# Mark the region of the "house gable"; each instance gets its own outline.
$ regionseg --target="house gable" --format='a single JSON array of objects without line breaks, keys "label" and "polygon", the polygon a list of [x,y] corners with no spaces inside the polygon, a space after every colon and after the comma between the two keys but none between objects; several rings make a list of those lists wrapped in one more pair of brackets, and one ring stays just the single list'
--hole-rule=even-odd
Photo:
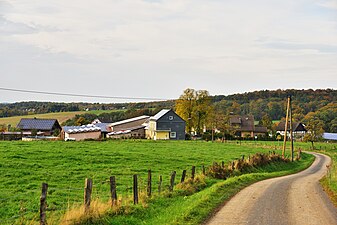
[{"label": "house gable", "polygon": [[184,140],[185,138],[185,124],[186,124],[184,120],[172,110],[164,109],[151,118],[149,124],[150,125],[149,129],[151,134],[150,136],[157,136],[161,135],[166,138],[159,138],[162,139],[169,139]]}]

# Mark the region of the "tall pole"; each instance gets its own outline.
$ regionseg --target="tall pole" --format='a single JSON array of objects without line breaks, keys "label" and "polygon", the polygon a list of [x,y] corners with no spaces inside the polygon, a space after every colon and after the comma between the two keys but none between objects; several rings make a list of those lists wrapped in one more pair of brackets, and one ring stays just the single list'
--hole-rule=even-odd
[{"label": "tall pole", "polygon": [[290,100],[290,96],[288,96],[287,106],[286,115],[285,127],[284,138],[283,149],[282,153],[282,157],[286,156],[285,155],[286,144],[287,138],[287,132],[289,117]]},{"label": "tall pole", "polygon": [[291,158],[293,162],[294,158],[294,150],[293,135],[292,117],[292,110],[291,99],[291,95],[289,98],[289,109],[290,117],[289,115],[290,119],[289,117],[290,121],[290,132],[291,148]]}]

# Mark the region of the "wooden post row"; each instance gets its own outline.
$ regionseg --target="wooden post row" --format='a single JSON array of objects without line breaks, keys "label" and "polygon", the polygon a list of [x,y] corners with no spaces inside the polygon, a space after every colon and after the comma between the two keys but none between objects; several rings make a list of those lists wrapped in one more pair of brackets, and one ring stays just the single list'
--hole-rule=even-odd
[{"label": "wooden post row", "polygon": [[173,171],[171,175],[170,182],[169,191],[171,191],[172,192],[174,187],[174,183],[176,174],[176,171]]},{"label": "wooden post row", "polygon": [[150,197],[151,197],[152,193],[152,175],[151,170],[148,170],[148,177],[147,192],[147,196]]},{"label": "wooden post row", "polygon": [[89,211],[90,207],[91,200],[92,188],[93,184],[92,179],[88,178],[86,178],[85,181],[84,198],[84,211],[87,212]]},{"label": "wooden post row", "polygon": [[186,174],[186,170],[183,170],[181,179],[181,183],[183,183],[185,180]]},{"label": "wooden post row", "polygon": [[161,192],[161,188],[162,190],[161,186],[162,188],[162,175],[160,175],[159,178],[158,191],[159,195]]},{"label": "wooden post row", "polygon": [[42,190],[40,200],[40,225],[45,225],[47,224],[46,217],[46,211],[47,205],[46,200],[47,196],[48,184],[46,183],[42,183]]},{"label": "wooden post row", "polygon": [[195,177],[195,166],[192,166],[191,177],[193,181]]},{"label": "wooden post row", "polygon": [[134,204],[138,204],[138,180],[137,175],[133,175],[133,190]]},{"label": "wooden post row", "polygon": [[111,196],[112,206],[117,205],[117,195],[116,184],[116,180],[115,176],[111,176],[110,179],[110,188]]}]

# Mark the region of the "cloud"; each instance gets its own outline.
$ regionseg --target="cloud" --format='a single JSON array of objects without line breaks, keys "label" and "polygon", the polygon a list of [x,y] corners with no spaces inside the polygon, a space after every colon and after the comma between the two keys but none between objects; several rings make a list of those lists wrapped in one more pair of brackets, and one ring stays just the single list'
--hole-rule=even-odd
[{"label": "cloud", "polygon": [[330,9],[337,10],[337,1],[335,0],[326,0],[320,3],[319,4],[319,5]]},{"label": "cloud", "polygon": [[285,41],[269,41],[265,42],[261,42],[261,45],[267,48],[274,49],[284,50],[301,51],[305,51],[311,54],[316,53],[324,53],[337,54],[337,45],[317,44],[309,44]]},{"label": "cloud", "polygon": [[[255,1],[183,0],[132,0],[114,1],[106,0],[94,1],[90,0],[54,1],[35,0],[33,4],[27,0],[5,2],[0,0],[0,56],[4,61],[0,63],[1,68],[9,72],[17,79],[25,74],[31,74],[42,83],[47,82],[42,79],[46,74],[61,77],[60,81],[54,80],[59,86],[65,87],[61,80],[67,75],[71,77],[72,84],[90,87],[92,80],[97,79],[107,85],[118,83],[117,87],[103,90],[122,91],[131,86],[130,90],[137,90],[135,94],[143,92],[142,96],[151,96],[151,93],[176,93],[178,97],[181,90],[187,87],[205,89],[222,94],[228,90],[255,89],[264,85],[263,89],[276,86],[272,83],[277,81],[277,85],[288,85],[278,77],[298,77],[303,79],[316,80],[312,85],[322,83],[321,77],[333,83],[337,83],[335,76],[337,56],[337,23],[331,10],[336,1],[307,0],[294,1],[290,0],[280,1],[259,0]],[[11,60],[27,70],[23,71],[12,68]],[[165,88],[159,88],[161,83],[168,84]],[[75,76],[82,81],[76,83]],[[7,84],[15,83],[8,79]],[[248,84],[234,86],[244,82]],[[30,61],[34,66],[28,66]]]}]

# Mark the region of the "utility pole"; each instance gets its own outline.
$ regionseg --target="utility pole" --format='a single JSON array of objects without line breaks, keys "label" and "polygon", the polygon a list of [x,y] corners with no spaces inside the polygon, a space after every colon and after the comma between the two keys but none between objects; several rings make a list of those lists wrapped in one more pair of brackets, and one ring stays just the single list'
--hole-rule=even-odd
[{"label": "utility pole", "polygon": [[290,124],[290,132],[291,148],[291,159],[293,163],[294,157],[294,150],[293,135],[292,117],[292,109],[291,100],[291,96],[287,97],[289,98],[289,110],[290,116],[289,114]]},{"label": "utility pole", "polygon": [[291,98],[292,97],[288,96],[287,107],[286,116],[285,127],[284,138],[283,147],[282,156],[284,159],[285,155],[286,144],[287,138],[288,123],[289,121],[289,114],[290,104]]}]

